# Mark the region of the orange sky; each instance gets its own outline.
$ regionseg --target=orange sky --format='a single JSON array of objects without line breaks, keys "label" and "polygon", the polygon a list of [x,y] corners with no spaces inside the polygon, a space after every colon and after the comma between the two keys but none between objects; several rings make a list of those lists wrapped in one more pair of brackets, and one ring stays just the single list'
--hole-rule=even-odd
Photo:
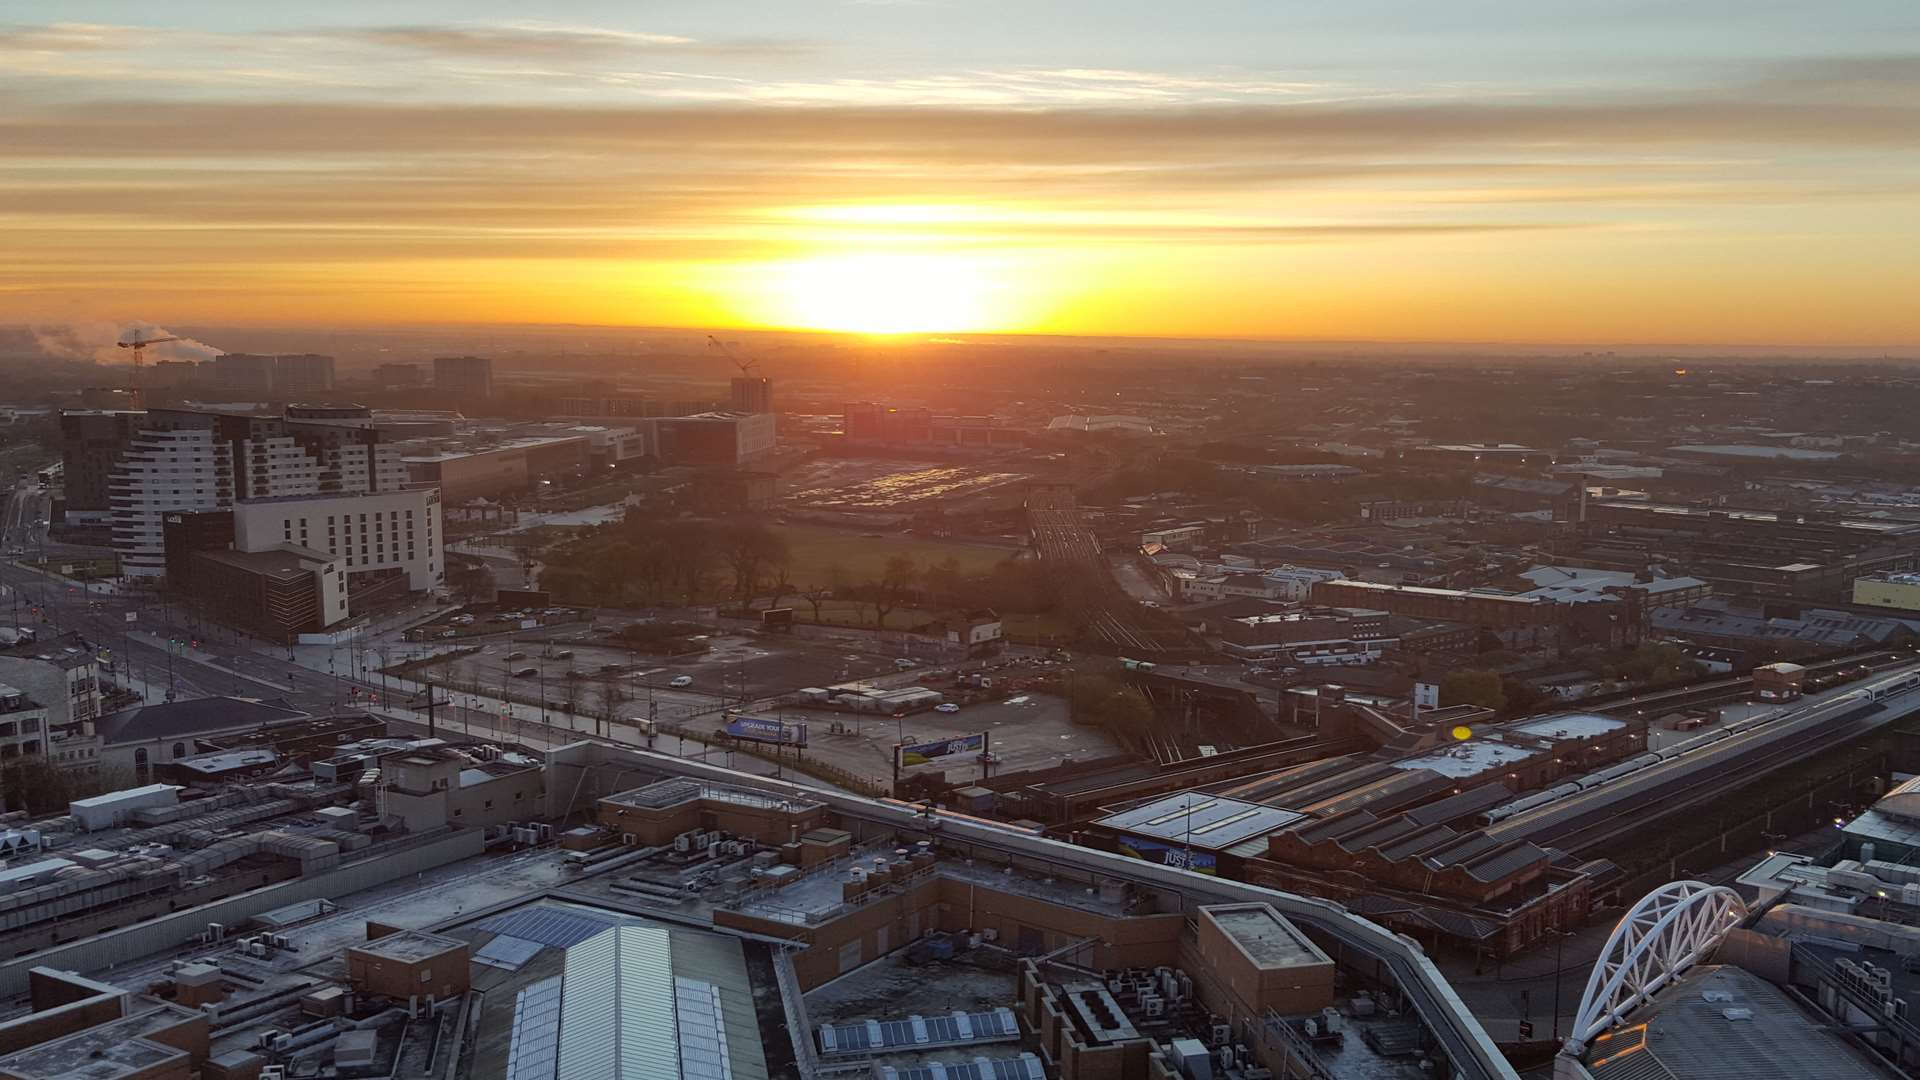
[{"label": "orange sky", "polygon": [[1698,43],[1699,56],[1637,56],[1638,35],[1573,51],[1561,67],[1536,61],[1557,31],[1573,50],[1578,26],[1486,35],[1482,54],[1460,56],[1372,30],[1264,26],[1266,4],[1248,7],[1246,31],[1185,40],[1121,18],[1105,37],[1048,26],[1025,47],[956,27],[944,51],[913,33],[912,15],[851,5],[763,37],[722,36],[713,12],[673,3],[646,17],[609,5],[591,25],[376,23],[373,6],[345,5],[331,25],[259,26],[238,5],[207,4],[182,26],[129,26],[129,5],[97,4],[97,21],[0,30],[0,319],[314,323],[525,322],[1254,337],[1903,346],[1920,343],[1919,63],[1896,51],[1867,54],[1880,4],[1836,5],[1748,42],[1688,22],[1657,40]]}]

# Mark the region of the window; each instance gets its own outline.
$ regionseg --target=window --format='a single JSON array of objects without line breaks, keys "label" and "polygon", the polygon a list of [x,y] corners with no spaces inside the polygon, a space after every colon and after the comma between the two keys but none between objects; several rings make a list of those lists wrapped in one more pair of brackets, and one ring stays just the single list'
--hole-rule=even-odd
[{"label": "window", "polygon": [[185,747],[183,742],[175,742],[172,748],[172,758],[177,759],[185,757]]}]

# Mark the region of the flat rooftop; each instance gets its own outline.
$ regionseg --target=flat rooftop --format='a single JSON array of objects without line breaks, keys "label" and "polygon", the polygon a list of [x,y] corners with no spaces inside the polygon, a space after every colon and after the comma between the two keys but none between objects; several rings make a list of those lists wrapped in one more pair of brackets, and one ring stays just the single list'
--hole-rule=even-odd
[{"label": "flat rooftop", "polygon": [[1626,726],[1626,721],[1592,714],[1570,714],[1559,716],[1551,716],[1529,721],[1508,729],[1514,732],[1546,738],[1564,739],[1597,737]]},{"label": "flat rooftop", "polygon": [[1773,985],[1739,967],[1723,965],[1695,968],[1589,1045],[1583,1064],[1595,1080],[1749,1080],[1760,1077],[1792,1077],[1798,1080],[1880,1080],[1897,1074],[1880,1068],[1836,1034],[1825,1020],[1812,1017]]},{"label": "flat rooftop", "polygon": [[1333,964],[1332,960],[1294,926],[1265,903],[1203,909],[1210,918],[1257,963],[1264,967],[1294,967],[1312,964]]},{"label": "flat rooftop", "polygon": [[466,943],[458,939],[418,930],[404,930],[352,947],[356,951],[385,958],[408,962],[429,958],[451,950],[465,947]]},{"label": "flat rooftop", "polygon": [[1186,792],[1147,803],[1095,821],[1096,826],[1210,850],[1222,849],[1249,838],[1265,835],[1302,819],[1306,815],[1286,809],[1195,792]]},{"label": "flat rooftop", "polygon": [[1541,751],[1486,739],[1474,739],[1453,744],[1425,754],[1391,763],[1394,768],[1405,770],[1425,769],[1455,779],[1473,776],[1536,756]]},{"label": "flat rooftop", "polygon": [[621,805],[650,809],[663,809],[703,799],[711,799],[770,809],[809,810],[824,804],[788,795],[774,795],[746,788],[706,781],[683,779],[669,779],[629,791],[607,796],[606,801]]},{"label": "flat rooftop", "polygon": [[[802,926],[826,922],[874,897],[873,893],[852,902],[845,900],[844,885],[854,864],[871,866],[874,855],[891,859],[895,844],[886,842],[856,851],[853,862],[835,861],[815,868],[782,887],[751,894],[732,907],[742,914]],[[969,866],[964,860],[941,858],[926,873],[1032,898],[1052,904],[1115,916],[1128,914],[1127,900],[1101,900],[1097,890],[1089,894],[1085,882],[1065,879],[1052,881],[1029,875],[1007,873],[1005,867],[982,861]]]},{"label": "flat rooftop", "polygon": [[30,1077],[36,1080],[108,1080],[141,1074],[175,1058],[186,1059],[186,1052],[142,1037],[193,1019],[196,1013],[173,1006],[164,1006],[43,1043],[0,1058],[0,1072]]}]

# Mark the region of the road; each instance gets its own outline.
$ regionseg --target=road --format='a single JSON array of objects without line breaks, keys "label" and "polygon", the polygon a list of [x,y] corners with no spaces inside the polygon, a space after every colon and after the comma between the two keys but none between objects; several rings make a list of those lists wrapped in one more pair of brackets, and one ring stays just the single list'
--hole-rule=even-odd
[{"label": "road", "polygon": [[44,548],[46,539],[51,496],[30,477],[21,477],[7,493],[4,512],[0,514],[0,550],[22,552]]},{"label": "road", "polygon": [[[0,561],[0,604],[12,603],[13,623],[48,634],[74,632],[105,653],[113,668],[102,677],[143,694],[148,703],[226,695],[282,700],[305,712],[370,711],[403,730],[426,734],[429,723],[420,682],[378,674],[378,658],[383,649],[388,663],[433,650],[434,644],[398,642],[399,630],[434,613],[427,602],[383,619],[366,649],[344,645],[278,645],[208,623],[135,586],[119,593],[104,583],[88,588],[15,564]],[[474,693],[438,691],[433,723],[438,735],[519,743],[537,751],[590,737],[629,746],[648,746],[646,734],[635,722],[604,722]],[[698,739],[663,735],[652,746],[659,751],[829,788],[826,782],[784,771],[781,764],[711,746]],[[666,723],[717,727],[725,701],[712,694],[662,689],[653,691],[657,719]]]}]

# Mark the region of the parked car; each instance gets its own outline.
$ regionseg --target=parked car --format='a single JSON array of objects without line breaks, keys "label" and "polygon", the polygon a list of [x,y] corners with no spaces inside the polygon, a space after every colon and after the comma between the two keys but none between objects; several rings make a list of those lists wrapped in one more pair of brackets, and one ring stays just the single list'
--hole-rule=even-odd
[{"label": "parked car", "polygon": [[691,686],[693,682],[692,676],[687,675],[682,675],[674,678],[670,681],[669,686],[675,688],[682,688]]},{"label": "parked car", "polygon": [[909,658],[897,658],[894,662],[895,669],[906,670],[918,666],[917,662]]},{"label": "parked car", "polygon": [[960,711],[960,705],[950,702],[946,702],[935,706],[935,711],[939,713],[951,714]]}]

